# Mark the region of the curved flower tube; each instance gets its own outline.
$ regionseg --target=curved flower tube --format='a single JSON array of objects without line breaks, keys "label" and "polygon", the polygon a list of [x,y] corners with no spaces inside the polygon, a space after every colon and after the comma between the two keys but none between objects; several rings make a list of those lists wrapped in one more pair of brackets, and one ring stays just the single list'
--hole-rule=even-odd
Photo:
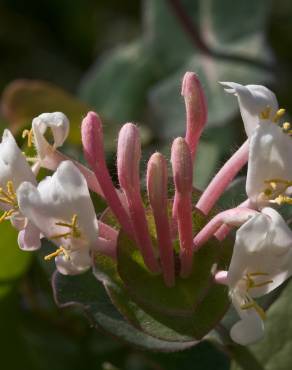
[{"label": "curved flower tube", "polygon": [[84,177],[72,162],[64,160],[52,176],[46,178],[39,183],[38,187],[28,182],[22,183],[17,192],[17,195],[21,212],[42,232],[43,236],[50,240],[59,248],[44,259],[49,260],[55,257],[56,266],[60,273],[73,275],[81,273],[90,268],[92,262],[90,253],[92,249],[98,249],[98,224],[92,202],[89,193],[86,181]]}]

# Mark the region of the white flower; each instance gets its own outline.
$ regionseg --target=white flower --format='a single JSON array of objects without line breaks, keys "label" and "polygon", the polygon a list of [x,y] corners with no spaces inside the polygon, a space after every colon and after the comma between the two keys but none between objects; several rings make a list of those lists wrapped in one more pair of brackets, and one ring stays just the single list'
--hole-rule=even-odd
[{"label": "white flower", "polygon": [[289,132],[285,132],[283,128],[268,120],[264,120],[256,129],[250,139],[248,168],[246,186],[246,191],[249,198],[256,207],[260,208],[268,204],[281,204],[290,202],[289,194],[292,177],[292,139]]},{"label": "white flower", "polygon": [[292,232],[278,212],[271,208],[267,207],[254,216],[240,227],[236,234],[236,239],[232,258],[227,276],[227,282],[233,304],[239,315],[241,320],[232,327],[230,334],[232,339],[236,342],[243,345],[252,343],[260,339],[263,335],[264,327],[263,322],[265,314],[261,307],[255,302],[253,298],[262,296],[272,291],[280,285],[292,275]]},{"label": "white flower", "polygon": [[[67,117],[61,112],[54,112],[52,113],[43,113],[37,117],[33,119],[32,124],[33,139],[38,155],[39,159],[44,159],[49,152],[53,149],[54,150],[59,147],[62,146],[67,137],[69,133],[69,121]],[[44,136],[48,128],[50,128],[52,132],[54,142],[52,147]]]},{"label": "white flower", "polygon": [[55,257],[56,266],[61,274],[78,274],[87,270],[91,265],[91,250],[96,246],[98,238],[98,225],[93,205],[89,193],[86,181],[84,177],[73,163],[69,161],[63,161],[52,176],[48,177],[41,181],[37,187],[28,182],[24,182],[19,188],[17,192],[17,196],[19,201],[19,206],[23,214],[42,232],[43,236],[55,243],[59,248],[45,258],[48,260]]},{"label": "white flower", "polygon": [[237,83],[231,82],[220,82],[225,87],[225,91],[234,95],[237,96],[240,110],[246,132],[248,137],[250,137],[254,130],[262,119],[278,120],[284,113],[284,109],[279,109],[277,99],[274,93],[267,88],[263,86],[259,85],[247,85],[245,86]]},{"label": "white flower", "polygon": [[25,157],[17,145],[13,136],[9,130],[5,129],[3,133],[2,140],[0,144],[0,207],[4,212],[1,216],[1,221],[9,218],[13,226],[20,230],[19,237],[19,244],[22,249],[29,250],[39,249],[40,245],[40,233],[26,218],[19,210],[18,201],[16,194],[17,190],[23,181],[29,182],[32,184],[36,184],[36,179]]}]

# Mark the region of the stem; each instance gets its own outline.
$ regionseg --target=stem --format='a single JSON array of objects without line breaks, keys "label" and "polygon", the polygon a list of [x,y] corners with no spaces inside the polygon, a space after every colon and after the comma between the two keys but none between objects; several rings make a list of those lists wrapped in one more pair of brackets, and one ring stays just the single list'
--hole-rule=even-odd
[{"label": "stem", "polygon": [[204,54],[211,57],[223,60],[230,61],[247,64],[264,69],[268,71],[273,71],[273,65],[265,63],[261,61],[242,55],[235,55],[228,52],[225,52],[213,49],[210,45],[207,44],[202,35],[202,34],[196,24],[194,24],[191,18],[184,8],[180,0],[168,0],[169,5],[172,9],[175,15],[181,24],[182,27],[188,35],[193,45],[197,48]]}]

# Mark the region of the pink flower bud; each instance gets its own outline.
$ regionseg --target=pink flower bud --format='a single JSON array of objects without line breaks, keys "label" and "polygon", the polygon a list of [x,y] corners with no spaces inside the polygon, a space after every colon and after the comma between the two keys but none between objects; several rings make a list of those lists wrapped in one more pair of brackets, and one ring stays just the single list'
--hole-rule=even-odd
[{"label": "pink flower bud", "polygon": [[192,162],[190,150],[186,142],[183,138],[179,137],[179,138],[175,139],[172,146],[171,155],[171,159],[173,171],[173,176],[176,189],[177,192],[183,194],[192,192],[192,177],[193,173],[192,168]]},{"label": "pink flower bud", "polygon": [[139,188],[139,166],[141,155],[141,147],[139,131],[135,125],[131,123],[126,123],[121,129],[119,135],[118,145],[117,152],[117,164],[119,180],[121,187],[125,189],[130,190]]},{"label": "pink flower bud", "polygon": [[191,273],[192,267],[192,209],[191,205],[192,183],[192,162],[191,153],[188,145],[183,138],[178,138],[173,141],[171,155],[171,159],[173,172],[173,176],[176,190],[175,194],[173,212],[174,210],[174,217],[177,221],[180,243],[181,275],[182,277],[186,277]]},{"label": "pink flower bud", "polygon": [[147,182],[148,196],[153,212],[156,227],[160,256],[165,284],[170,287],[174,285],[174,258],[171,237],[170,228],[167,211],[168,202],[167,195],[167,164],[165,159],[161,153],[154,153],[151,157],[148,163],[147,172]]},{"label": "pink flower bud", "polygon": [[186,72],[183,79],[181,95],[184,97],[186,109],[186,118],[187,122],[186,133],[185,139],[188,144],[190,148],[193,160],[195,155],[197,144],[207,120],[207,104],[205,95],[199,80],[196,74],[192,72]]},{"label": "pink flower bud", "polygon": [[117,193],[117,190],[114,186],[108,170],[106,164],[104,153],[102,124],[98,115],[93,112],[89,112],[82,122],[81,130],[84,153],[86,159],[92,168],[108,204],[119,221],[124,230],[131,235],[132,233],[132,226],[127,212],[123,206]]},{"label": "pink flower bud", "polygon": [[139,166],[141,154],[141,148],[139,130],[133,123],[127,123],[122,128],[119,133],[117,153],[117,163],[119,182],[126,196],[129,208],[129,212],[134,231],[135,238],[140,248],[145,263],[149,270],[155,273],[161,271],[158,262],[155,257],[153,248],[148,228],[144,207],[140,193]]}]

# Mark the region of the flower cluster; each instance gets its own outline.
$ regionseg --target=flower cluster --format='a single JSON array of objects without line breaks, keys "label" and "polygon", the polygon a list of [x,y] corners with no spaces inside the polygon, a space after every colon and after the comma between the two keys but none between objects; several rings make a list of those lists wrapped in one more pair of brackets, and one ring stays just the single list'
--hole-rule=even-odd
[{"label": "flower cluster", "polygon": [[[288,122],[280,123],[285,111],[279,108],[275,95],[265,87],[256,85],[244,85],[228,82],[222,83],[226,91],[237,97],[248,139],[219,171],[199,198],[197,204],[192,204],[193,180],[193,170],[198,142],[207,120],[206,98],[196,74],[188,72],[183,78],[182,92],[186,108],[186,135],[174,140],[171,149],[171,163],[175,192],[170,204],[168,197],[168,167],[166,158],[160,153],[154,153],[148,161],[146,179],[149,210],[145,208],[141,193],[139,170],[141,153],[141,146],[138,126],[128,122],[121,128],[118,139],[117,155],[118,189],[114,184],[107,168],[104,154],[102,124],[98,115],[90,111],[83,120],[81,130],[84,153],[91,170],[76,161],[65,156],[56,149],[64,143],[69,131],[69,122],[66,116],[59,112],[42,114],[33,120],[31,130],[25,130],[22,137],[27,137],[29,146],[34,146],[37,154],[35,158],[26,158],[19,148],[9,130],[4,131],[0,151],[0,206],[3,211],[0,221],[9,220],[19,231],[18,242],[21,249],[31,251],[40,248],[42,237],[50,240],[57,248],[44,258],[49,261],[54,258],[59,272],[66,275],[81,274],[92,266],[94,253],[99,252],[115,260],[117,256],[117,246],[118,230],[97,218],[89,191],[93,191],[106,200],[109,208],[123,230],[137,245],[150,274],[161,274],[167,287],[174,287],[178,276],[187,279],[193,270],[193,256],[213,235],[220,241],[226,237],[232,227],[238,227],[232,257],[228,271],[213,271],[215,282],[228,286],[230,298],[241,319],[230,330],[231,337],[235,342],[246,345],[262,338],[265,313],[254,299],[272,291],[285,281],[292,273],[292,231],[275,207],[292,203],[291,157],[292,153],[291,137],[292,129]],[[246,184],[247,200],[235,208],[218,213],[194,236],[192,220],[194,207],[207,217],[219,198],[245,164],[248,164]],[[147,219],[150,208],[155,224],[158,248],[154,248]],[[41,167],[55,172],[38,183],[36,178]],[[52,145],[46,140],[46,132],[50,128],[54,139]],[[179,239],[179,251],[174,251],[173,240]]]}]

